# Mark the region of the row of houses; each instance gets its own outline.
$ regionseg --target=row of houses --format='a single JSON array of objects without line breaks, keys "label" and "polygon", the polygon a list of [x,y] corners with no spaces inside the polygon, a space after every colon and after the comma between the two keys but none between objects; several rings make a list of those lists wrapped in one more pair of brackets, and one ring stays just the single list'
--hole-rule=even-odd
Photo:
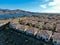
[{"label": "row of houses", "polygon": [[[47,30],[40,30],[36,28],[27,26],[22,25],[18,26],[13,25],[15,26],[10,25],[10,29],[11,28],[18,30],[18,31],[26,34],[27,35],[32,36],[36,36],[37,39],[41,39],[39,38],[45,39],[46,43],[47,42],[49,41],[51,36],[52,36],[52,32]],[[19,24],[18,23],[18,25],[19,25]]]},{"label": "row of houses", "polygon": [[[46,30],[39,30],[39,29],[34,27],[30,27],[26,25],[22,25],[17,22],[12,21],[11,23],[10,21],[10,28],[16,29],[17,31],[27,34],[25,35],[36,36],[37,40],[38,39],[42,38],[43,39],[47,42],[49,42],[51,37],[53,38],[53,41],[54,45],[60,44],[60,39],[59,41],[60,36],[59,38],[60,34],[59,36],[60,32],[59,34],[55,33],[53,34],[55,35],[52,35],[52,31]],[[56,35],[57,35],[57,36],[56,37]],[[56,39],[57,39],[57,40],[56,41]]]},{"label": "row of houses", "polygon": [[53,35],[52,34],[54,45],[60,45],[60,23],[59,23],[57,24],[56,25],[56,31],[55,29],[56,33],[55,31]]},{"label": "row of houses", "polygon": [[54,45],[60,45],[60,33],[56,33],[55,31],[54,35],[52,35]]},{"label": "row of houses", "polygon": [[27,23],[31,23],[31,24],[36,26],[34,27],[43,27],[41,28],[45,30],[49,30],[55,27],[52,26],[57,23],[57,21],[53,19],[50,20],[46,18],[44,20],[41,16],[41,18],[35,17],[29,17],[31,18],[25,17],[21,17],[23,18],[19,18],[22,22],[26,24]]},{"label": "row of houses", "polygon": [[[54,45],[60,44],[60,40],[59,39],[60,37],[59,37],[60,35],[59,34],[60,34],[60,22],[59,22],[60,20],[56,21],[54,19],[52,21],[51,20],[47,22],[47,20],[45,22],[47,22],[47,23],[44,25],[44,22],[40,22],[40,21],[38,22],[38,21],[36,21],[38,18],[36,18],[36,20],[32,17],[33,19],[31,20],[31,18],[30,18],[27,20],[27,17],[25,18],[23,17],[23,19],[22,18],[19,18],[25,22],[29,22],[29,21],[34,24],[35,22],[36,26],[38,26],[39,25],[40,26],[41,25],[42,26],[43,25],[46,29],[39,30],[38,28],[35,28],[35,27],[30,27],[28,25],[21,25],[21,24],[19,24],[19,22],[18,22],[19,20],[15,19],[14,20],[10,22],[10,27],[16,29],[19,31],[26,34],[26,35],[32,35],[32,36],[36,36],[36,38],[40,39],[42,37],[42,39],[45,39],[46,42],[48,42],[50,40],[51,37],[53,38],[53,43],[54,43]],[[54,34],[52,35],[52,31],[49,31],[49,29],[48,28],[52,28],[53,24],[56,24],[56,29],[55,30],[56,32],[54,32]],[[40,19],[39,19],[40,20]],[[57,40],[56,39],[57,39]]]}]

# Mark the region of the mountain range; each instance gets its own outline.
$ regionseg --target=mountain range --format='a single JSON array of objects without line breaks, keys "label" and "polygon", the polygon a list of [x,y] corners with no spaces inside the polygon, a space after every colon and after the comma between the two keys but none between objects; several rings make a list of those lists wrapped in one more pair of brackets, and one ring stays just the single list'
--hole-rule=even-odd
[{"label": "mountain range", "polygon": [[4,9],[0,9],[0,15],[7,14],[19,14],[30,15],[42,15],[40,14],[45,15],[56,15],[56,14],[60,15],[59,13],[42,13],[32,12],[21,10],[18,9],[14,10]]}]

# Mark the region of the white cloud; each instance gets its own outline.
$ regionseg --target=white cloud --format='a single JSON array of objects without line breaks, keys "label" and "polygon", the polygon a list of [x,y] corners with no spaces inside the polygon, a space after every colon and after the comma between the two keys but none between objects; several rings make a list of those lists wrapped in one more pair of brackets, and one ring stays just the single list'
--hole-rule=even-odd
[{"label": "white cloud", "polygon": [[60,11],[60,1],[58,0],[54,0],[54,1],[49,3],[49,6],[52,6],[54,8],[52,10]]},{"label": "white cloud", "polygon": [[[46,4],[40,7],[44,8],[43,7],[47,9],[43,10],[42,11],[42,12],[46,12],[55,13],[60,13],[60,1],[58,0],[53,0],[53,2],[49,2],[46,6]],[[52,8],[49,7],[50,5],[51,7]],[[47,7],[47,5],[48,5],[48,6]]]},{"label": "white cloud", "polygon": [[57,4],[55,2],[51,2],[47,5],[51,6],[55,6]]},{"label": "white cloud", "polygon": [[60,5],[60,1],[58,0],[54,0],[54,1],[49,3],[49,5],[53,6],[57,5]]},{"label": "white cloud", "polygon": [[45,5],[40,5],[40,7],[45,9],[46,7],[47,9],[47,5],[43,4]]}]

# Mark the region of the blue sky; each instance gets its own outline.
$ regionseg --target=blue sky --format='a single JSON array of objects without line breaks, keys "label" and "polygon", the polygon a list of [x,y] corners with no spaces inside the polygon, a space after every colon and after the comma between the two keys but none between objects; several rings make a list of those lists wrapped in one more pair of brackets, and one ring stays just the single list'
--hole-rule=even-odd
[{"label": "blue sky", "polygon": [[47,13],[60,13],[60,7],[59,9],[60,5],[60,1],[58,0],[0,0],[0,8],[5,9],[19,9],[28,11],[35,12],[41,12],[44,13],[42,12]]}]

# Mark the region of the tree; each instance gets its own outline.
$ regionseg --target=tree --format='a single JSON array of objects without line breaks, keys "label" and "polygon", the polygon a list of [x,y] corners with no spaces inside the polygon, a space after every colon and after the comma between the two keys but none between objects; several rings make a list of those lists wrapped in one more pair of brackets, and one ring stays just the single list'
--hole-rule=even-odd
[{"label": "tree", "polygon": [[19,23],[21,24],[25,24],[24,23],[23,21],[19,19]]},{"label": "tree", "polygon": [[52,36],[53,35],[56,29],[56,24],[53,24],[52,29],[51,27],[52,32]]},{"label": "tree", "polygon": [[41,26],[40,24],[39,29],[42,30],[43,28],[42,24]]},{"label": "tree", "polygon": [[30,26],[31,27],[32,27],[32,23],[27,23],[26,25]]},{"label": "tree", "polygon": [[56,29],[56,24],[54,23],[52,27],[52,28],[53,33]]}]

